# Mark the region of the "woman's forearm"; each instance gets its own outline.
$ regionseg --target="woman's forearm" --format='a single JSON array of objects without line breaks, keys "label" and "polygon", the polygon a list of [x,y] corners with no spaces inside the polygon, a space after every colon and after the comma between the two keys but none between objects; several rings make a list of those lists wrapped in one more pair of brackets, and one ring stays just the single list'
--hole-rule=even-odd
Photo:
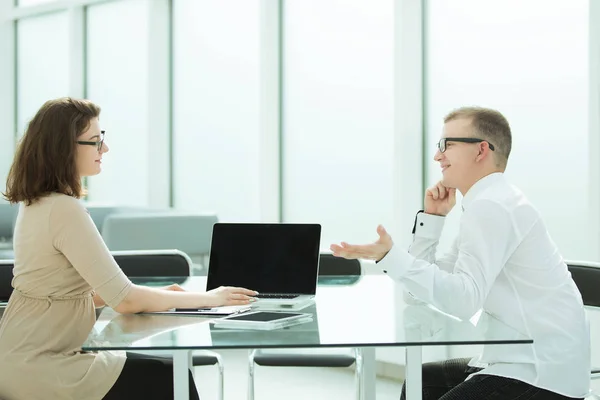
[{"label": "woman's forearm", "polygon": [[147,312],[164,311],[174,308],[195,308],[215,306],[218,304],[210,304],[215,301],[208,295],[204,293],[177,291],[173,291],[136,285],[134,284],[132,288],[125,298],[115,309],[118,313],[130,313]]}]

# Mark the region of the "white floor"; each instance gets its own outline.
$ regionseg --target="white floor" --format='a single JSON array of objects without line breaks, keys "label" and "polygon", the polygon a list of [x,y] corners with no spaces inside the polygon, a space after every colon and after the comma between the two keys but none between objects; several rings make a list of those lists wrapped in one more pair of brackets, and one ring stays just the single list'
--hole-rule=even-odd
[{"label": "white floor", "polygon": [[[295,368],[291,367],[281,368],[255,366],[255,400],[278,400],[282,399],[293,400],[328,400],[355,399],[355,384],[353,371],[349,369],[337,368]],[[223,358],[225,367],[225,400],[245,400],[247,396],[247,358],[248,352],[244,350],[219,351]],[[218,400],[218,394],[217,381],[218,377],[216,365],[208,367],[196,367],[195,371],[197,388],[202,400]],[[399,400],[402,382],[378,377],[377,384],[377,400]],[[600,380],[594,380],[591,385],[595,393],[600,393]],[[600,399],[592,396],[588,399]]]},{"label": "white floor", "polygon": [[[292,400],[307,399],[314,400],[355,399],[355,387],[354,374],[351,369],[337,368],[300,368],[290,367],[280,368],[255,366],[255,400],[277,400],[281,399]],[[225,369],[225,400],[243,400],[247,398],[247,358],[248,352],[243,350],[218,351],[223,356]],[[195,371],[197,388],[202,400],[217,400],[217,369],[214,365],[209,367],[196,367]],[[377,379],[377,400],[396,400],[400,399],[401,382],[387,379]]]}]

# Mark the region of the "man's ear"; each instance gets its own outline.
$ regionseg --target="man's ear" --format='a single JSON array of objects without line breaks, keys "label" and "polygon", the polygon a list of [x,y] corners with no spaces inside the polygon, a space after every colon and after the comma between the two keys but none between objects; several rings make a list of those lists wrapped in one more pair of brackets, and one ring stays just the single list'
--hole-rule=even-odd
[{"label": "man's ear", "polygon": [[476,161],[481,161],[486,158],[489,154],[491,150],[484,144],[486,142],[483,142],[479,144],[478,149],[478,154],[476,158]]}]

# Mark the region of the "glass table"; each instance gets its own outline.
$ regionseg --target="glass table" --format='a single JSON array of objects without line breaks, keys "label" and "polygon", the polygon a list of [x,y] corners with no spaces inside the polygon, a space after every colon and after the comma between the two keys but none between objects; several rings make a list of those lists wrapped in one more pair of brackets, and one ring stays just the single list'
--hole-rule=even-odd
[{"label": "glass table", "polygon": [[[320,277],[315,302],[300,312],[312,313],[312,321],[299,325],[271,331],[262,331],[216,328],[208,317],[147,314],[121,315],[108,308],[102,312],[87,340],[82,347],[84,351],[124,350],[131,351],[162,350],[173,354],[175,399],[188,399],[188,372],[191,351],[197,349],[322,348],[344,347],[362,349],[364,377],[361,387],[363,399],[376,399],[375,374],[375,348],[380,347],[404,347],[406,354],[406,377],[407,399],[416,400],[421,399],[422,346],[440,346],[492,344],[512,346],[531,346],[532,340],[487,314],[480,313],[467,321],[462,321],[423,304],[407,304],[403,299],[402,288],[387,276],[366,275],[358,277]],[[205,291],[206,277],[174,278],[133,278],[134,283],[152,286],[161,286],[176,282],[188,290]]]}]

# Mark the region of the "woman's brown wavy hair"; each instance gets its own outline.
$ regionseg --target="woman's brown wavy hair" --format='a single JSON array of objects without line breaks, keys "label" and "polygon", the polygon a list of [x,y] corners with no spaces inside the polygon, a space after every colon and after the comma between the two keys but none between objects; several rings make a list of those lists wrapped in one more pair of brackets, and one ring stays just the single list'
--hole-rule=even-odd
[{"label": "woman's brown wavy hair", "polygon": [[6,191],[3,195],[10,203],[16,203],[23,202],[28,205],[53,192],[60,193],[79,198],[84,194],[80,177],[77,172],[76,155],[77,138],[87,130],[92,119],[98,117],[101,109],[91,101],[66,97],[47,101],[36,114],[29,124],[16,150],[14,159],[7,178]]}]

